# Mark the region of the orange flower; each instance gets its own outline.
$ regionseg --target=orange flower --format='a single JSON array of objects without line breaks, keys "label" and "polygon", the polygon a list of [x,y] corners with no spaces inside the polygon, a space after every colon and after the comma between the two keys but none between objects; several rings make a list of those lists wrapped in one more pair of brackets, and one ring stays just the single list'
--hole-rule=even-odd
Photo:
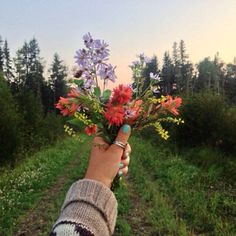
[{"label": "orange flower", "polygon": [[90,136],[91,135],[97,132],[97,125],[96,124],[92,124],[92,125],[86,127],[85,130],[86,134]]},{"label": "orange flower", "polygon": [[113,90],[113,92],[112,101],[110,101],[114,104],[116,104],[120,105],[125,104],[129,102],[132,96],[132,91],[130,87],[128,86],[126,86],[122,84],[120,85]]},{"label": "orange flower", "polygon": [[104,115],[107,120],[109,124],[110,125],[114,125],[119,126],[123,123],[124,119],[125,111],[124,113],[124,108],[121,106],[113,106],[110,102],[108,105],[107,103],[106,112],[105,111]]},{"label": "orange flower", "polygon": [[182,98],[178,97],[177,96],[174,100],[169,94],[167,97],[167,100],[162,102],[161,101],[161,106],[165,109],[171,112],[172,114],[177,115],[179,114],[178,110],[177,110],[180,106],[182,102]]},{"label": "orange flower", "polygon": [[60,97],[59,103],[55,104],[56,108],[58,108],[61,112],[63,116],[70,116],[74,115],[74,114],[78,109],[79,107],[80,106],[70,100],[71,99],[67,98]]},{"label": "orange flower", "polygon": [[73,98],[78,98],[80,95],[79,91],[77,89],[73,88],[72,88],[70,92],[69,92],[67,96]]}]

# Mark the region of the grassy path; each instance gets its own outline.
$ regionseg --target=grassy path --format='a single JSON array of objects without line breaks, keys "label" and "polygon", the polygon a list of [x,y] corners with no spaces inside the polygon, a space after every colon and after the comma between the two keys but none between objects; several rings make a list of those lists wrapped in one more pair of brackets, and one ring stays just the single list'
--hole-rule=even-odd
[{"label": "grassy path", "polygon": [[158,147],[137,138],[132,138],[131,143],[133,147],[132,160],[130,167],[128,183],[124,188],[129,193],[128,196],[118,197],[121,211],[119,217],[116,235],[175,235],[227,235],[231,236],[236,235],[236,189],[231,186],[227,183],[222,182],[222,178],[216,173],[211,170],[205,171],[188,162],[183,157],[173,154],[169,149],[158,149]]},{"label": "grassy path", "polygon": [[[119,203],[117,224],[115,236],[139,236],[171,235],[175,236],[194,235],[222,235],[231,236],[236,235],[236,189],[223,181],[212,169],[204,170],[190,163],[180,156],[173,154],[170,150],[157,147],[146,141],[133,137],[130,142],[133,148],[132,157],[129,174],[120,188],[115,193]],[[38,154],[39,157],[34,158],[34,163],[29,162],[7,177],[6,182],[0,181],[0,187],[8,188],[6,183],[22,175],[22,170],[38,170],[43,173],[38,180],[37,184],[32,184],[32,178],[26,178],[23,190],[28,190],[18,200],[13,198],[13,194],[8,195],[16,202],[13,206],[20,206],[20,209],[13,208],[5,212],[8,218],[0,216],[0,235],[48,235],[53,224],[57,218],[66,193],[69,187],[74,181],[83,176],[87,163],[87,158],[89,154],[89,142],[85,142],[81,145],[74,141],[68,139],[63,145],[59,144],[53,148]],[[17,225],[7,229],[2,226],[13,224]],[[16,203],[23,199],[24,207]],[[0,201],[5,196],[0,194]],[[18,193],[22,188],[12,188],[17,189]],[[22,185],[14,183],[14,186]]]},{"label": "grassy path", "polygon": [[50,229],[58,216],[60,208],[63,203],[64,198],[69,185],[79,178],[82,178],[85,167],[86,162],[81,160],[88,149],[88,145],[84,144],[80,146],[82,151],[77,157],[64,167],[64,172],[50,188],[46,190],[43,197],[40,200],[36,206],[31,209],[23,216],[18,225],[14,235],[18,236],[22,236],[47,235],[49,234]]},{"label": "grassy path", "polygon": [[[23,219],[32,218],[36,214],[38,219],[37,223],[45,225],[43,218],[38,217],[43,214],[37,211],[37,206],[46,205],[48,204],[48,209],[55,208],[54,215],[58,214],[62,202],[69,186],[85,169],[86,162],[88,155],[88,148],[83,148],[84,152],[81,150],[83,146],[74,139],[69,138],[58,142],[55,146],[39,152],[30,158],[21,163],[18,167],[13,170],[7,170],[1,175],[0,184],[0,235],[8,236],[15,235],[13,232],[20,230],[27,231],[28,226],[23,228],[18,228],[22,225]],[[44,214],[48,216],[48,220],[51,216],[50,227],[51,227],[56,216],[52,217],[50,210]],[[51,201],[51,205],[46,202],[46,197],[54,196],[55,201]],[[73,164],[80,160],[84,159],[79,166],[73,165]],[[58,195],[53,193],[54,190],[58,191]],[[60,186],[55,186],[58,180],[58,184],[63,184]],[[38,212],[35,213],[30,209],[34,209]],[[54,203],[56,207],[52,207]],[[60,191],[62,187],[64,189]]]}]

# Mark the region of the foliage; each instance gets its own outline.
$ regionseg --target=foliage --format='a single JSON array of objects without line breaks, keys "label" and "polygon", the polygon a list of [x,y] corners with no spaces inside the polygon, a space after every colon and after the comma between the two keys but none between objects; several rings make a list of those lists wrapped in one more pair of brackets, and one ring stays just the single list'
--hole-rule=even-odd
[{"label": "foliage", "polygon": [[1,204],[0,211],[0,235],[13,235],[13,231],[20,217],[25,211],[33,206],[40,198],[42,196],[45,189],[54,183],[58,176],[64,172],[65,165],[77,157],[77,154],[80,148],[77,144],[77,140],[69,138],[59,142],[53,147],[41,151],[24,161],[13,170],[5,169],[3,173],[1,173],[0,184],[0,200]]},{"label": "foliage", "polygon": [[185,121],[184,125],[180,126],[175,129],[176,134],[173,138],[174,141],[183,146],[189,146],[208,145],[219,148],[227,152],[235,152],[236,139],[235,135],[236,125],[236,113],[234,108],[230,108],[226,103],[222,96],[216,95],[206,91],[195,95],[189,98],[184,100],[183,108],[182,106],[181,111],[181,115]]},{"label": "foliage", "polygon": [[3,76],[0,72],[0,102],[1,112],[2,110],[0,117],[0,135],[1,139],[0,152],[0,162],[5,161],[11,161],[19,149],[22,141],[21,138],[21,131],[22,131],[19,126],[22,122],[22,118],[18,110],[15,102],[5,80],[4,81]]}]

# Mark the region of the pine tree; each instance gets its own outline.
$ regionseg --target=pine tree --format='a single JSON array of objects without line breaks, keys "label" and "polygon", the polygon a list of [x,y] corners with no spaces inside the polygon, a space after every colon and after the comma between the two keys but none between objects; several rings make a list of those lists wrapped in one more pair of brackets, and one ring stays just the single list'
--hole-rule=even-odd
[{"label": "pine tree", "polygon": [[162,83],[161,88],[162,86],[162,91],[165,95],[174,93],[173,92],[174,86],[173,68],[173,66],[171,58],[169,54],[169,52],[165,52],[164,55],[163,59],[162,76]]},{"label": "pine tree", "polygon": [[2,43],[3,42],[1,36],[0,37],[0,73],[3,72],[3,56]]},{"label": "pine tree", "polygon": [[22,48],[20,48],[17,52],[16,58],[14,59],[16,70],[16,82],[19,87],[26,87],[32,90],[33,92],[36,96],[40,96],[41,92],[41,88],[44,80],[43,75],[43,67],[42,60],[40,57],[40,50],[36,39],[33,39],[29,41],[29,43],[25,42]]},{"label": "pine tree", "polygon": [[173,43],[172,52],[172,56],[173,72],[173,92],[178,91],[176,92],[180,91],[180,82],[182,77],[181,73],[180,60],[180,55],[178,46],[177,42],[175,42]]},{"label": "pine tree", "polygon": [[180,59],[180,77],[178,81],[178,92],[184,92],[187,96],[190,94],[190,90],[192,87],[193,68],[193,66],[191,62],[188,59],[189,56],[186,53],[186,48],[185,44],[183,40],[181,40],[179,45]]},{"label": "pine tree", "polygon": [[14,80],[14,76],[13,71],[12,61],[10,57],[10,49],[9,51],[7,40],[4,41],[3,52],[4,60],[3,71],[5,79],[7,80],[9,84]]},{"label": "pine tree", "polygon": [[57,53],[55,53],[53,59],[53,61],[49,70],[50,74],[49,83],[51,90],[52,88],[53,94],[53,99],[52,97],[53,103],[53,107],[54,109],[54,104],[59,100],[60,96],[65,96],[67,91],[66,80],[67,74],[67,70],[66,66],[65,66]]}]

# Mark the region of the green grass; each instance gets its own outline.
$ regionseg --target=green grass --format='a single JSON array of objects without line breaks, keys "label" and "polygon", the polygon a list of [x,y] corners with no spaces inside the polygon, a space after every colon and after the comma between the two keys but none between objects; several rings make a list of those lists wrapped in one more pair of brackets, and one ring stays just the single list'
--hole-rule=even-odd
[{"label": "green grass", "polygon": [[[180,154],[165,146],[155,146],[150,142],[133,136],[130,141],[133,151],[132,151],[129,175],[123,182],[122,186],[115,192],[118,202],[118,216],[115,235],[120,236],[140,235],[144,236],[153,235],[236,235],[236,191],[232,181],[228,181],[225,174],[228,167],[231,173],[236,172],[235,161],[230,159],[227,163],[222,163],[222,159],[211,164],[204,165],[204,154],[207,160],[214,158],[211,150],[198,148],[198,154],[194,154],[193,150],[186,150]],[[46,202],[47,206],[43,225],[39,235],[48,235],[53,224],[57,218],[66,193],[70,185],[78,179],[83,177],[87,162],[90,147],[88,142],[84,145],[78,145],[76,140],[68,138],[53,147],[40,152],[23,162],[15,169],[1,175],[0,186],[0,235],[11,235],[19,219],[26,216],[28,210],[36,206],[49,187],[53,186],[57,179],[67,173],[67,179],[63,183],[63,188],[50,202]],[[80,151],[81,160],[79,165],[70,167],[70,172],[66,170],[65,166],[77,157]],[[190,160],[191,152],[195,158],[202,157],[199,161]]]},{"label": "green grass", "polygon": [[235,219],[236,211],[235,190],[221,180],[221,176],[216,173],[211,169],[204,170],[186,161],[185,158],[174,154],[167,148],[158,149],[158,146],[153,146],[148,142],[137,138],[133,138],[130,143],[133,147],[132,160],[130,167],[130,183],[135,189],[139,196],[139,207],[145,210],[145,216],[143,220],[149,224],[147,235],[191,235],[192,233],[208,235],[234,235],[236,231],[236,223]]},{"label": "green grass", "polygon": [[0,184],[0,235],[12,235],[15,227],[19,220],[19,217],[23,215],[28,209],[32,208],[43,195],[45,190],[65,171],[64,169],[65,165],[77,157],[80,149],[77,140],[70,138],[65,139],[65,140],[58,142],[55,146],[39,152],[26,161],[21,163],[18,167],[13,170],[8,169],[1,175]]}]

